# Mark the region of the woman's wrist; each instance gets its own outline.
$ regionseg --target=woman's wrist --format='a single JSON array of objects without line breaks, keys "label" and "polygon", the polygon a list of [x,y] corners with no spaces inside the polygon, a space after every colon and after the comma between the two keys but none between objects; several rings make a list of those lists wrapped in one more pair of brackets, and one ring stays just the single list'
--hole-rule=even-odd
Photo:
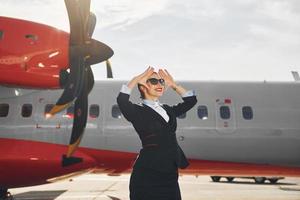
[{"label": "woman's wrist", "polygon": [[177,85],[176,83],[175,83],[170,86],[174,91],[176,91],[178,86]]},{"label": "woman's wrist", "polygon": [[127,83],[127,86],[132,89],[133,88],[135,87],[136,84],[137,86],[139,79],[138,75],[137,77],[135,77],[130,81]]},{"label": "woman's wrist", "polygon": [[181,85],[177,85],[176,83],[170,86],[175,92],[176,92],[181,95],[182,95],[186,92],[185,87],[184,89]]}]

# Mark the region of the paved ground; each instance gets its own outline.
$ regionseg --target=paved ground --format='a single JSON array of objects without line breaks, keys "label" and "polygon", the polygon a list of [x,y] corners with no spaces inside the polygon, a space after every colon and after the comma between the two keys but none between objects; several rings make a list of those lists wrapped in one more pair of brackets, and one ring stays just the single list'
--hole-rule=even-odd
[{"label": "paved ground", "polygon": [[[247,179],[237,179],[232,183],[223,182],[217,183],[212,182],[209,176],[200,176],[197,178],[194,176],[184,176],[180,178],[180,182],[183,200],[300,200],[300,178],[288,178],[281,180],[276,184],[271,184],[267,183],[261,185],[255,184],[253,180]],[[9,190],[14,196],[16,200],[98,200],[128,200],[128,187],[129,175],[116,176],[112,176],[93,174],[86,174],[74,178],[70,180],[67,180],[40,186],[14,189]]]}]

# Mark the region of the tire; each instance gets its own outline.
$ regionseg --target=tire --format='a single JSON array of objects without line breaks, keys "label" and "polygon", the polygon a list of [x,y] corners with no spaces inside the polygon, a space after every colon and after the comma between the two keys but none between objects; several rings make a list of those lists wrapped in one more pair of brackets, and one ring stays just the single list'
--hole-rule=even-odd
[{"label": "tire", "polygon": [[215,182],[219,182],[221,178],[220,176],[211,176],[212,181]]},{"label": "tire", "polygon": [[233,181],[235,177],[226,177],[227,181],[229,182],[233,182]]},{"label": "tire", "polygon": [[266,178],[264,177],[254,177],[255,183],[259,184],[263,184],[265,182]]},{"label": "tire", "polygon": [[276,182],[280,179],[272,178],[267,179],[269,180],[271,184],[273,184],[278,183]]}]

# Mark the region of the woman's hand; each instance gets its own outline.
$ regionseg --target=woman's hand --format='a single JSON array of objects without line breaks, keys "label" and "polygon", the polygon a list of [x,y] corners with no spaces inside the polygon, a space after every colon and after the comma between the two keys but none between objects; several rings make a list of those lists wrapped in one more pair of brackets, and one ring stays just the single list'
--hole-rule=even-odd
[{"label": "woman's hand", "polygon": [[181,95],[181,96],[187,92],[186,89],[179,85],[177,85],[173,78],[168,72],[168,71],[164,69],[165,70],[160,69],[159,71],[159,75],[165,80],[166,85],[170,87],[180,95]]},{"label": "woman's hand", "polygon": [[149,78],[153,73],[154,72],[154,68],[149,66],[146,71],[136,77],[138,81],[138,83],[148,88],[147,84],[146,83]]},{"label": "woman's hand", "polygon": [[160,76],[160,77],[164,79],[167,86],[173,88],[173,89],[176,88],[176,84],[173,78],[168,72],[166,69],[162,70],[164,69],[159,69],[159,72],[158,72]]},{"label": "woman's hand", "polygon": [[127,85],[129,88],[133,88],[136,84],[140,84],[146,87],[147,89],[148,87],[146,83],[148,79],[152,74],[154,72],[154,68],[149,66],[146,71],[145,71],[141,74],[133,78]]}]

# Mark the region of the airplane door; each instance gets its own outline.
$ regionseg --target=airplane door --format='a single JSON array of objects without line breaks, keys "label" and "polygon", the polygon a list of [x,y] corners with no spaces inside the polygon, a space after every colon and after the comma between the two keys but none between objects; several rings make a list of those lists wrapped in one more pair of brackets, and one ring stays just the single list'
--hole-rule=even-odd
[{"label": "airplane door", "polygon": [[42,141],[51,142],[60,144],[64,144],[68,142],[68,136],[66,136],[66,132],[67,128],[66,123],[66,112],[65,110],[52,116],[47,118],[47,114],[52,108],[55,104],[55,100],[49,100],[43,95],[42,97],[38,97],[36,100],[35,105],[36,109],[35,116],[35,138]]},{"label": "airplane door", "polygon": [[216,105],[215,103],[216,111],[216,129],[218,132],[225,133],[231,133],[235,132],[236,128],[236,120],[234,106],[232,99],[228,98],[224,99],[220,98],[221,99],[216,99]]}]

